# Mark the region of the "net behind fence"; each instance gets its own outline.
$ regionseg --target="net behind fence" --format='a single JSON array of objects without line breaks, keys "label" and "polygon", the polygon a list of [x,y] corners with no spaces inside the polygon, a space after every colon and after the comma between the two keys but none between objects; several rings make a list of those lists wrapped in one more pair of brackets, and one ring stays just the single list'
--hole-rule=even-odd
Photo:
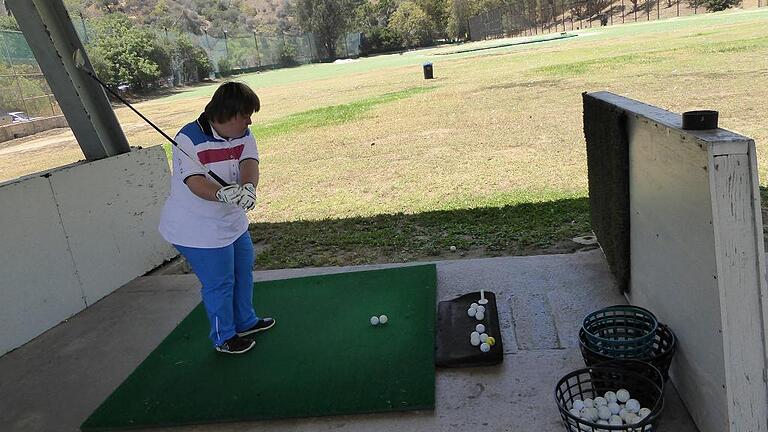
[{"label": "net behind fence", "polygon": [[0,111],[23,113],[22,118],[48,117],[61,114],[61,111],[50,89],[46,80],[35,59],[33,54],[21,32],[13,31],[0,31]]},{"label": "net behind fence", "polygon": [[[697,14],[708,13],[699,0],[550,0],[545,3],[525,1],[492,9],[469,19],[470,40],[481,40],[513,36],[527,36],[634,22],[650,21]],[[751,8],[767,6],[764,0],[743,0],[742,8]]]}]

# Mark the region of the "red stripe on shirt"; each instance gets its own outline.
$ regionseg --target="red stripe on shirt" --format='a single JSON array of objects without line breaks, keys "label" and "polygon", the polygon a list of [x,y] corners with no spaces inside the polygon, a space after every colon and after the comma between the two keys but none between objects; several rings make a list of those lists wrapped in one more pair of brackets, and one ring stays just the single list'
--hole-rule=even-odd
[{"label": "red stripe on shirt", "polygon": [[244,149],[244,145],[243,144],[230,148],[203,150],[197,154],[199,159],[202,164],[206,164],[230,160],[239,160],[240,157]]}]

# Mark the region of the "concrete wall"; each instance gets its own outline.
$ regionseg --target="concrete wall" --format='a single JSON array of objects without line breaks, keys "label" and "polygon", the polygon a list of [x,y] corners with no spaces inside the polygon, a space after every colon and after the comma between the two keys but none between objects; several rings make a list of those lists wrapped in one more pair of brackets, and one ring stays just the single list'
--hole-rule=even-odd
[{"label": "concrete wall", "polygon": [[75,164],[32,176],[0,184],[0,268],[0,355],[21,345],[92,304],[134,278],[143,274],[176,255],[175,250],[160,237],[156,229],[161,208],[169,191],[169,168],[163,148],[158,146],[96,161]]},{"label": "concrete wall", "polygon": [[0,142],[8,141],[14,139],[31,135],[52,129],[68,127],[68,124],[63,115],[40,119],[38,119],[27,122],[14,123],[4,126],[0,126]]},{"label": "concrete wall", "polygon": [[630,242],[631,276],[628,300],[652,310],[662,322],[669,324],[678,338],[678,349],[671,371],[671,378],[701,432],[768,430],[768,388],[764,377],[766,362],[764,303],[766,291],[762,229],[754,142],[748,138],[722,129],[706,131],[683,131],[679,115],[607,93],[597,93],[601,98],[627,113],[630,169]]}]

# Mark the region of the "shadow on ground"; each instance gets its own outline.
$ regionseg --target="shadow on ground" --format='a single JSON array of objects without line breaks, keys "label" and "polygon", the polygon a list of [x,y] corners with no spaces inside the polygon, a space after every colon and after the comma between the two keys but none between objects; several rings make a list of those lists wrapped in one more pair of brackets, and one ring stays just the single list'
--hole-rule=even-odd
[{"label": "shadow on ground", "polygon": [[434,211],[412,214],[385,214],[369,217],[251,224],[250,232],[257,250],[256,269],[264,269],[353,265],[515,255],[532,255],[573,252],[585,248],[570,240],[574,237],[591,233],[588,197],[490,207]]}]

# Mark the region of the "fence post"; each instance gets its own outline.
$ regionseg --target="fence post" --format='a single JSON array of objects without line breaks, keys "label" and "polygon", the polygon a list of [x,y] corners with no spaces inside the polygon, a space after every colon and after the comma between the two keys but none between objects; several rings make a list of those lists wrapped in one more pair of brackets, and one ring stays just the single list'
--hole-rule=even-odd
[{"label": "fence post", "polygon": [[622,16],[622,24],[624,23],[626,11],[625,10],[625,2],[624,0],[620,0],[622,1],[622,6],[621,10]]},{"label": "fence post", "polygon": [[261,66],[259,50],[256,31],[254,29],[253,33],[256,55],[256,66],[259,67]]},{"label": "fence post", "polygon": [[661,19],[660,18],[660,0],[657,0],[657,20]]},{"label": "fence post", "polygon": [[681,16],[680,15],[680,9],[679,4],[680,6],[680,0],[678,0],[676,1],[677,17]]}]

